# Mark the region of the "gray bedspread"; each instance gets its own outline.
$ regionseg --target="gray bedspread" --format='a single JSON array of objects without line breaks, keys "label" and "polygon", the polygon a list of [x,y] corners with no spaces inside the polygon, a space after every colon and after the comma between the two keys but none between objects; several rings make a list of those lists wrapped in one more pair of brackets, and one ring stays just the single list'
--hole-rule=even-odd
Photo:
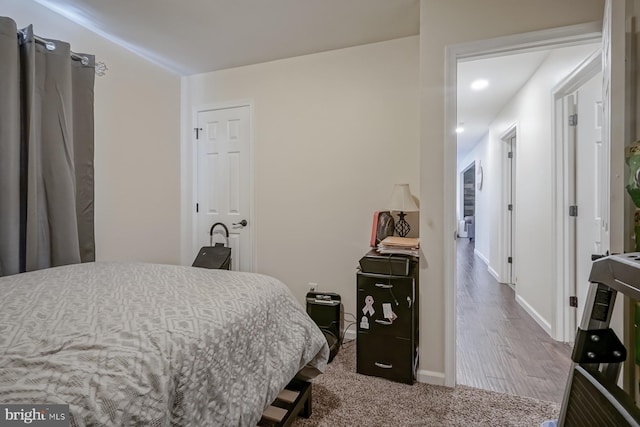
[{"label": "gray bedspread", "polygon": [[255,426],[262,411],[297,372],[307,364],[321,372],[325,369],[328,352],[325,338],[284,284],[271,277],[255,274],[141,263],[90,263],[55,268],[0,278],[0,403],[64,403],[70,405],[71,425],[232,426]]}]

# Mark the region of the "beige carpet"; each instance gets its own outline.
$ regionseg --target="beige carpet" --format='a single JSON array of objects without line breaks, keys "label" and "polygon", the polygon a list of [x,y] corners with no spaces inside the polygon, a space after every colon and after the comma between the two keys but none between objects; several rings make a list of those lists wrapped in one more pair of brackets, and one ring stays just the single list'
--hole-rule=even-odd
[{"label": "beige carpet", "polygon": [[419,383],[408,385],[355,373],[355,342],[351,341],[343,346],[335,359],[328,367],[326,373],[313,380],[312,416],[308,419],[298,418],[293,425],[297,427],[310,426],[514,426],[538,426],[544,421],[558,417],[560,406],[556,403],[486,391],[464,386],[450,388]]}]

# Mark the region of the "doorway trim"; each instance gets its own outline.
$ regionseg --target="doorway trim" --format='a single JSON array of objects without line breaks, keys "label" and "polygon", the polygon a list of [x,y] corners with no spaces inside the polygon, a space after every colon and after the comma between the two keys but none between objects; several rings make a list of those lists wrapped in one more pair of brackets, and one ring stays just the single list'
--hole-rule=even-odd
[{"label": "doorway trim", "polygon": [[[513,123],[500,135],[499,139],[501,146],[502,184],[500,190],[501,197],[500,220],[501,226],[499,231],[500,235],[500,242],[498,260],[499,282],[508,284],[509,286],[515,285],[515,270],[513,261],[510,265],[506,258],[511,257],[515,258],[515,215],[517,209],[516,198],[514,194],[515,178],[513,167],[516,162],[515,151],[510,141],[513,138],[517,139],[515,143],[517,146],[518,128],[518,123]],[[514,158],[510,160],[507,154],[511,151],[514,154]],[[511,203],[513,207],[510,215],[507,207]]]},{"label": "doorway trim", "polygon": [[[241,107],[249,107],[250,132],[249,143],[250,154],[249,159],[249,180],[250,214],[248,220],[251,225],[249,232],[249,240],[251,256],[250,272],[255,272],[257,264],[255,238],[256,233],[254,172],[255,166],[254,160],[255,156],[254,135],[254,106],[252,100],[239,100],[235,101],[230,101],[192,106],[191,129],[197,128],[198,113],[205,111],[218,110]],[[198,175],[198,145],[195,137],[195,133],[191,133],[191,145],[190,149],[191,165],[191,183],[190,190],[193,203],[190,216],[191,224],[190,228],[191,242],[190,248],[193,252],[194,256],[198,253],[197,227],[198,223],[197,213],[195,207],[197,193]]]},{"label": "doorway trim", "polygon": [[444,385],[451,387],[456,386],[456,313],[457,307],[456,294],[457,290],[456,273],[456,240],[451,238],[457,227],[456,202],[456,190],[457,168],[456,135],[454,131],[457,121],[457,65],[459,61],[492,57],[521,52],[598,42],[602,36],[600,21],[487,39],[447,46],[445,50],[445,137],[443,141],[444,147],[444,255],[445,323],[445,336]]},{"label": "doorway trim", "polygon": [[573,341],[576,326],[572,320],[571,311],[576,309],[568,307],[568,299],[574,292],[572,284],[575,280],[575,218],[568,215],[569,205],[573,204],[571,186],[576,167],[575,162],[570,161],[569,133],[567,123],[564,119],[568,113],[565,101],[567,96],[574,92],[581,86],[602,71],[602,52],[598,50],[580,64],[566,77],[552,89],[552,105],[555,154],[555,172],[554,179],[556,186],[556,196],[554,200],[556,246],[557,254],[564,260],[569,262],[559,262],[556,267],[556,282],[562,286],[556,286],[556,299],[555,320],[552,324],[552,337],[559,341],[568,342]]}]

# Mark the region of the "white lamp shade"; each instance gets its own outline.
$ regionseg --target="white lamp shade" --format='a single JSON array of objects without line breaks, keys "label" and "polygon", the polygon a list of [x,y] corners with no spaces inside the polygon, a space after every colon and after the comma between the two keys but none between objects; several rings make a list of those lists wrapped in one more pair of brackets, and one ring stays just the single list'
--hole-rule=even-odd
[{"label": "white lamp shade", "polygon": [[410,192],[409,184],[395,184],[390,203],[388,209],[392,211],[398,211],[407,212],[418,211],[419,209],[414,200]]}]

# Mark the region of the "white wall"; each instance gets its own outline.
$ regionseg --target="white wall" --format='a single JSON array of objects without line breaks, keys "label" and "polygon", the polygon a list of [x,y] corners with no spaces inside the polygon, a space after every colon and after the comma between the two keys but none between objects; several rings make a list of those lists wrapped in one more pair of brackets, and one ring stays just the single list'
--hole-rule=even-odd
[{"label": "white wall", "polygon": [[[255,219],[257,271],[277,277],[287,284],[301,301],[308,288],[307,282],[318,282],[320,290],[341,293],[347,312],[355,312],[356,270],[359,260],[368,249],[373,211],[385,209],[395,183],[408,182],[415,196],[419,195],[418,102],[418,36],[197,75],[183,79],[183,107],[185,171],[193,170],[188,160],[191,148],[191,108],[208,104],[250,99],[254,102],[255,168]],[[184,244],[184,261],[193,257],[191,240]],[[183,182],[185,192],[191,193],[191,174],[186,172]],[[184,239],[190,238],[191,222],[185,221]],[[413,214],[413,225],[417,235],[417,214]]]},{"label": "white wall", "polygon": [[162,69],[30,0],[0,0],[0,13],[15,20],[20,28],[33,23],[35,33],[39,36],[69,41],[73,51],[96,54],[96,61],[105,62],[109,68],[105,77],[96,76],[95,87],[95,189],[96,255],[98,260],[136,260],[169,263],[179,263],[179,228],[180,178],[179,174],[180,78]]},{"label": "white wall", "polygon": [[[446,47],[456,44],[543,29],[602,20],[603,0],[538,0],[485,0],[481,2],[474,0],[421,0],[420,63],[420,128],[421,151],[420,159],[422,208],[420,214],[420,239],[425,262],[421,263],[421,322],[420,337],[421,343],[420,366],[425,381],[450,383],[453,375],[450,364],[446,366],[449,377],[445,377],[445,348],[451,349],[451,342],[445,342],[446,325],[445,320],[446,294],[451,291],[444,284],[450,285],[452,267],[452,254],[444,249],[451,245],[443,239],[450,239],[454,230],[445,230],[445,182],[455,183],[455,147],[445,146],[445,140],[454,129],[445,129],[445,99],[447,91],[445,84],[445,59]],[[448,159],[453,159],[454,164],[445,163]]]}]

